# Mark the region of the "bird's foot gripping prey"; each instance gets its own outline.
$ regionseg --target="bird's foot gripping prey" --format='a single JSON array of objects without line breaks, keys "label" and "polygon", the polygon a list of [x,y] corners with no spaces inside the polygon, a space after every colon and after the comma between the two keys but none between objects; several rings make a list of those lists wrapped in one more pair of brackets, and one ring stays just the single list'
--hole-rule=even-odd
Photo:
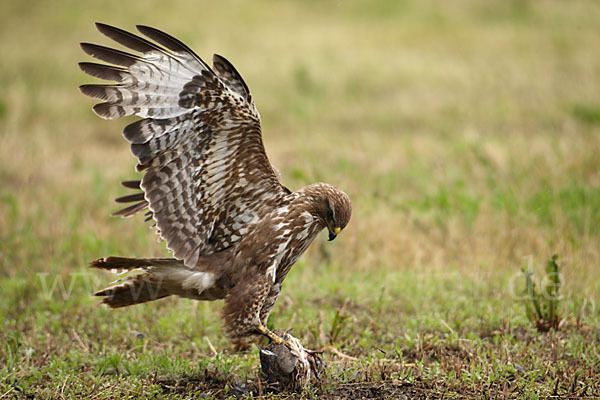
[{"label": "bird's foot gripping prey", "polygon": [[274,332],[269,330],[261,324],[262,325],[259,325],[257,329],[260,333],[264,335],[276,344],[284,344],[288,346],[291,350],[292,345],[283,338],[279,336]]},{"label": "bird's foot gripping prey", "polygon": [[282,336],[284,342],[279,344],[272,341],[266,349],[259,349],[259,353],[263,378],[267,381],[268,384],[279,390],[287,390],[298,391],[305,387],[313,374],[318,379],[323,368],[323,363],[318,352],[315,352],[305,349],[300,341],[292,336],[289,332],[283,333],[277,332],[276,334]]},{"label": "bird's foot gripping prey", "polygon": [[325,227],[332,241],[348,224],[351,214],[351,202],[344,192],[327,183],[316,183],[295,191],[290,190],[282,184],[277,171],[268,160],[262,141],[260,117],[247,85],[229,61],[216,54],[211,67],[184,44],[166,33],[147,26],[136,26],[143,37],[103,24],[96,24],[99,31],[129,50],[125,51],[82,42],[84,52],[105,63],[81,62],[79,67],[89,75],[117,83],[81,85],[80,89],[86,95],[103,100],[92,109],[102,118],[113,119],[133,115],[143,118],[126,126],[123,134],[138,162],[136,170],[142,174],[141,179],[123,182],[123,186],[137,192],[118,198],[117,202],[131,204],[114,214],[125,218],[146,210],[146,220],[153,220],[158,234],[172,254],[173,258],[141,258],[105,257],[91,263],[92,267],[110,270],[139,272],[121,279],[114,285],[96,293],[110,307],[117,308],[173,296],[209,301],[223,299],[224,331],[234,342],[262,335],[272,338],[274,346],[282,346],[302,358],[311,352],[297,351],[299,342],[290,335],[281,337],[265,328],[268,317],[280,293],[284,279],[292,266]]}]

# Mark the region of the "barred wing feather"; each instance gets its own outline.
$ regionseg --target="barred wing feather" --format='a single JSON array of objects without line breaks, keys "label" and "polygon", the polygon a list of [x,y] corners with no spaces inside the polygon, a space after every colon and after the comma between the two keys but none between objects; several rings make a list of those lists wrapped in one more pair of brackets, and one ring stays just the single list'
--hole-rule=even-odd
[{"label": "barred wing feather", "polygon": [[148,208],[160,235],[175,256],[189,266],[195,266],[199,256],[222,250],[238,242],[269,205],[273,205],[289,191],[281,184],[265,153],[261,137],[260,118],[246,84],[232,65],[220,55],[213,56],[213,69],[180,41],[156,29],[143,26],[136,27],[147,39],[108,25],[96,24],[99,31],[120,44],[141,54],[134,54],[84,42],[81,47],[87,54],[112,65],[86,62],[79,64],[82,70],[92,76],[117,82],[113,84],[81,85],[80,90],[87,95],[104,101],[93,108],[101,118],[114,119],[130,115],[144,117],[124,128],[124,136],[131,144],[131,150],[138,160],[137,171],[145,171],[141,181],[124,181],[124,187],[139,188],[144,192],[116,199],[122,203],[136,202],[115,214],[128,216]]}]

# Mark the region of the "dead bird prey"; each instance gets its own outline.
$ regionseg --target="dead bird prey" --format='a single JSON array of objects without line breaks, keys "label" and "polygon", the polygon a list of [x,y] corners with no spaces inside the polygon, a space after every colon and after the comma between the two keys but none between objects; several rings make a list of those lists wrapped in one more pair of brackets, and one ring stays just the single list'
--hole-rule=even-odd
[{"label": "dead bird prey", "polygon": [[272,341],[266,349],[260,349],[259,353],[261,365],[262,375],[270,387],[278,391],[286,390],[291,391],[299,391],[307,385],[311,376],[311,371],[318,379],[323,368],[323,364],[318,354],[305,349],[300,341],[289,334],[277,332],[285,340],[284,344],[278,344]]},{"label": "dead bird prey", "polygon": [[118,83],[81,85],[83,94],[105,101],[92,108],[101,118],[112,119],[133,115],[144,118],[125,127],[123,133],[138,161],[136,170],[145,173],[140,181],[125,181],[123,186],[141,191],[115,200],[120,203],[134,203],[114,214],[127,217],[147,209],[148,220],[153,219],[160,238],[165,241],[174,258],[137,258],[107,257],[91,262],[92,267],[122,271],[141,269],[142,273],[125,278],[113,286],[95,293],[110,307],[117,308],[150,301],[173,295],[198,300],[224,299],[223,319],[226,334],[235,341],[263,334],[277,344],[286,343],[281,337],[266,328],[266,321],[279,295],[283,281],[292,266],[323,228],[328,228],[329,240],[333,240],[348,223],[351,215],[351,202],[344,192],[327,183],[316,183],[294,192],[282,185],[277,171],[269,162],[262,143],[260,117],[246,83],[229,61],[215,53],[212,68],[180,41],[154,28],[137,25],[138,31],[152,41],[108,25],[96,24],[99,31],[120,44],[140,54],[133,54],[89,43],[82,43],[83,52],[112,65],[85,62],[78,64],[86,74]]}]

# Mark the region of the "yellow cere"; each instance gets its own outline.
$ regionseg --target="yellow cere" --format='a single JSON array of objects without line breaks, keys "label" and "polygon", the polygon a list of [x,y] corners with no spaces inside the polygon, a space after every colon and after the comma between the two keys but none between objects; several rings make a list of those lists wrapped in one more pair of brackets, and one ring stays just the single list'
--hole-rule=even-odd
[{"label": "yellow cere", "polygon": [[341,228],[340,227],[336,227],[336,229],[335,227],[333,231],[337,236],[341,230]]}]

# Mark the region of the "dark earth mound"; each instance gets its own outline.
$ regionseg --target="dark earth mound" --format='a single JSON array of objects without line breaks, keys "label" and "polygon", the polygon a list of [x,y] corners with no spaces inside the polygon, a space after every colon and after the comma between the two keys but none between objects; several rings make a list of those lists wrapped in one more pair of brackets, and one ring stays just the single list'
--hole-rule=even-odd
[{"label": "dark earth mound", "polygon": [[322,399],[433,399],[443,398],[444,394],[423,385],[394,380],[371,382],[338,383],[330,381],[317,383],[303,393],[282,392],[278,393],[275,388],[267,386],[265,381],[257,379],[249,379],[245,381],[235,377],[228,378],[217,372],[206,371],[202,374],[193,376],[182,376],[175,378],[157,378],[154,383],[162,387],[164,394],[176,394],[185,395],[193,399],[222,399],[234,397],[239,398],[259,398],[270,394],[274,398],[289,399],[293,398]]}]

